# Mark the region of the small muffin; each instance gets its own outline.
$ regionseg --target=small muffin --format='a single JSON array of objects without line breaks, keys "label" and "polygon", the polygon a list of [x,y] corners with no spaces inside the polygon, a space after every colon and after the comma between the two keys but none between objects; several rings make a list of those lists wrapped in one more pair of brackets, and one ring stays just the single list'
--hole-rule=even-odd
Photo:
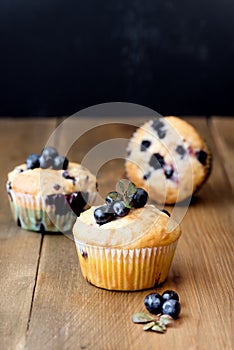
[{"label": "small muffin", "polygon": [[115,200],[110,203],[107,195],[106,204],[101,207],[92,207],[82,214],[77,219],[73,229],[74,238],[82,273],[85,279],[95,286],[110,290],[134,291],[139,290],[148,289],[160,284],[166,280],[174,255],[178,240],[181,234],[180,227],[170,218],[168,213],[161,211],[152,205],[145,204],[146,200],[145,192],[142,188],[137,188],[134,198],[126,204],[126,200],[120,199]]},{"label": "small muffin", "polygon": [[46,147],[43,151],[41,155],[32,154],[27,158],[26,163],[18,166],[8,174],[7,189],[10,204],[13,217],[17,224],[24,229],[43,232],[70,232],[77,217],[84,210],[89,208],[94,202],[96,195],[96,177],[79,164],[74,162],[69,162],[67,158],[59,155],[56,149],[52,147]]},{"label": "small muffin", "polygon": [[127,149],[126,168],[126,173],[130,180],[149,191],[150,199],[159,203],[170,204],[183,201],[193,195],[206,181],[210,173],[211,169],[212,157],[207,145],[192,125],[177,117],[167,117],[163,118],[157,118],[149,121],[136,130],[129,142]]}]

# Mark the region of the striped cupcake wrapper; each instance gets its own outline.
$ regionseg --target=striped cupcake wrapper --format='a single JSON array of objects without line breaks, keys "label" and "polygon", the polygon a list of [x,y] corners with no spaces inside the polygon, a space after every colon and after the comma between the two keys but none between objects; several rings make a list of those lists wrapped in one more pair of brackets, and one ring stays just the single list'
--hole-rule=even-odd
[{"label": "striped cupcake wrapper", "polygon": [[9,200],[11,209],[15,222],[22,228],[28,230],[44,232],[64,232],[71,231],[77,217],[71,209],[65,211],[64,215],[58,214],[57,215],[55,206],[51,205],[47,205],[45,200],[42,199],[41,196],[33,196],[35,195],[17,193],[11,190],[8,190]]},{"label": "striped cupcake wrapper", "polygon": [[168,275],[177,245],[178,240],[166,246],[162,246],[150,248],[128,249],[108,248],[88,245],[78,242],[75,237],[75,241],[82,274],[87,281],[98,287],[110,290],[132,291],[139,290],[148,289],[160,284],[165,281]]}]

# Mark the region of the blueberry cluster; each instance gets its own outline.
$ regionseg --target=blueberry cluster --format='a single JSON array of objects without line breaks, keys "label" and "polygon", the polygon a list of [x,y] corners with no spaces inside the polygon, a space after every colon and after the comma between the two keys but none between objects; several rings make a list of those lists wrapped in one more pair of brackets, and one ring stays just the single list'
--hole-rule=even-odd
[{"label": "blueberry cluster", "polygon": [[146,203],[148,199],[148,194],[145,190],[141,188],[137,188],[134,184],[131,183],[131,191],[126,191],[122,194],[116,191],[109,192],[105,200],[106,204],[102,206],[95,209],[94,214],[95,219],[98,224],[101,225],[111,221],[118,217],[122,217],[126,216],[129,212],[131,208],[139,208],[143,207]]},{"label": "blueberry cluster", "polygon": [[177,319],[179,316],[181,308],[181,305],[179,301],[179,297],[177,293],[175,291],[171,290],[167,290],[161,295],[157,293],[152,293],[147,295],[144,300],[144,304],[146,308],[149,312],[157,315],[162,314],[171,316],[173,319]]},{"label": "blueberry cluster", "polygon": [[58,151],[53,147],[52,146],[48,146],[43,149],[41,154],[40,155],[36,154],[31,154],[27,157],[26,162],[27,169],[41,168],[44,169],[51,168],[55,170],[62,170],[60,169],[66,170],[68,167],[69,162],[67,158],[65,156],[59,155]]}]

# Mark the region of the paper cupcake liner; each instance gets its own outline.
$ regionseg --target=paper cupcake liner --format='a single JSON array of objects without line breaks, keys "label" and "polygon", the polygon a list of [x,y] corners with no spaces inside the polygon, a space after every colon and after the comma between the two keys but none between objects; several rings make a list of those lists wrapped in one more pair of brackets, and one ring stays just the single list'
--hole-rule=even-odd
[{"label": "paper cupcake liner", "polygon": [[132,249],[121,249],[92,246],[81,243],[75,239],[76,246],[82,274],[87,281],[98,287],[110,290],[132,291],[139,290],[148,289],[160,284],[165,281],[168,275],[177,245],[178,240],[166,246],[162,246],[150,248]]},{"label": "paper cupcake liner", "polygon": [[[73,193],[68,195],[59,195],[47,196],[44,198],[39,195],[36,196],[28,194],[17,193],[7,187],[10,205],[14,220],[21,227],[28,230],[44,232],[67,232],[71,231],[77,217],[71,208],[74,203],[78,204],[80,199],[83,210],[87,208],[86,202],[83,199],[81,194],[79,199],[77,193]],[[72,202],[72,196],[75,196],[75,201]]]}]

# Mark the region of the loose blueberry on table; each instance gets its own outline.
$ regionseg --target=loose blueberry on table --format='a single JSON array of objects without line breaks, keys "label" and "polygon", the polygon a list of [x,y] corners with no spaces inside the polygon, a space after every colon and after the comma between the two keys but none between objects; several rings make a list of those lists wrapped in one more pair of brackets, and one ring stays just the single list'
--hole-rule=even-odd
[{"label": "loose blueberry on table", "polygon": [[169,299],[163,303],[162,308],[162,313],[170,316],[174,319],[176,319],[180,316],[179,315],[181,308],[180,302],[176,300],[173,299]]},{"label": "loose blueberry on table", "polygon": [[171,299],[173,299],[179,301],[179,295],[177,294],[178,293],[172,290],[167,290],[163,292],[162,297],[164,301]]},{"label": "loose blueberry on table", "polygon": [[165,290],[162,295],[158,293],[151,293],[147,295],[144,299],[144,304],[146,308],[152,315],[141,312],[133,314],[132,321],[135,323],[145,323],[143,330],[147,331],[148,330],[154,331],[159,333],[163,333],[167,330],[166,326],[174,322],[172,321],[178,319],[181,310],[181,306],[177,292],[170,290]]},{"label": "loose blueberry on table", "polygon": [[149,294],[145,297],[144,302],[146,308],[149,312],[157,315],[161,313],[162,309],[163,301],[163,299],[161,295],[157,293],[152,293],[150,294]]},{"label": "loose blueberry on table", "polygon": [[145,190],[141,188],[137,188],[134,184],[130,182],[126,190],[124,187],[124,185],[120,180],[119,182],[122,193],[116,191],[112,191],[108,193],[105,200],[106,204],[102,206],[95,209],[94,212],[94,217],[98,225],[102,225],[113,220],[117,218],[126,216],[130,212],[131,208],[139,208],[144,207],[148,199],[148,194]]},{"label": "loose blueberry on table", "polygon": [[178,318],[180,311],[179,295],[174,291],[172,290],[167,290],[161,295],[157,293],[152,293],[146,296],[144,300],[144,303],[147,310],[152,313],[157,314],[161,313],[170,315],[174,319]]}]

